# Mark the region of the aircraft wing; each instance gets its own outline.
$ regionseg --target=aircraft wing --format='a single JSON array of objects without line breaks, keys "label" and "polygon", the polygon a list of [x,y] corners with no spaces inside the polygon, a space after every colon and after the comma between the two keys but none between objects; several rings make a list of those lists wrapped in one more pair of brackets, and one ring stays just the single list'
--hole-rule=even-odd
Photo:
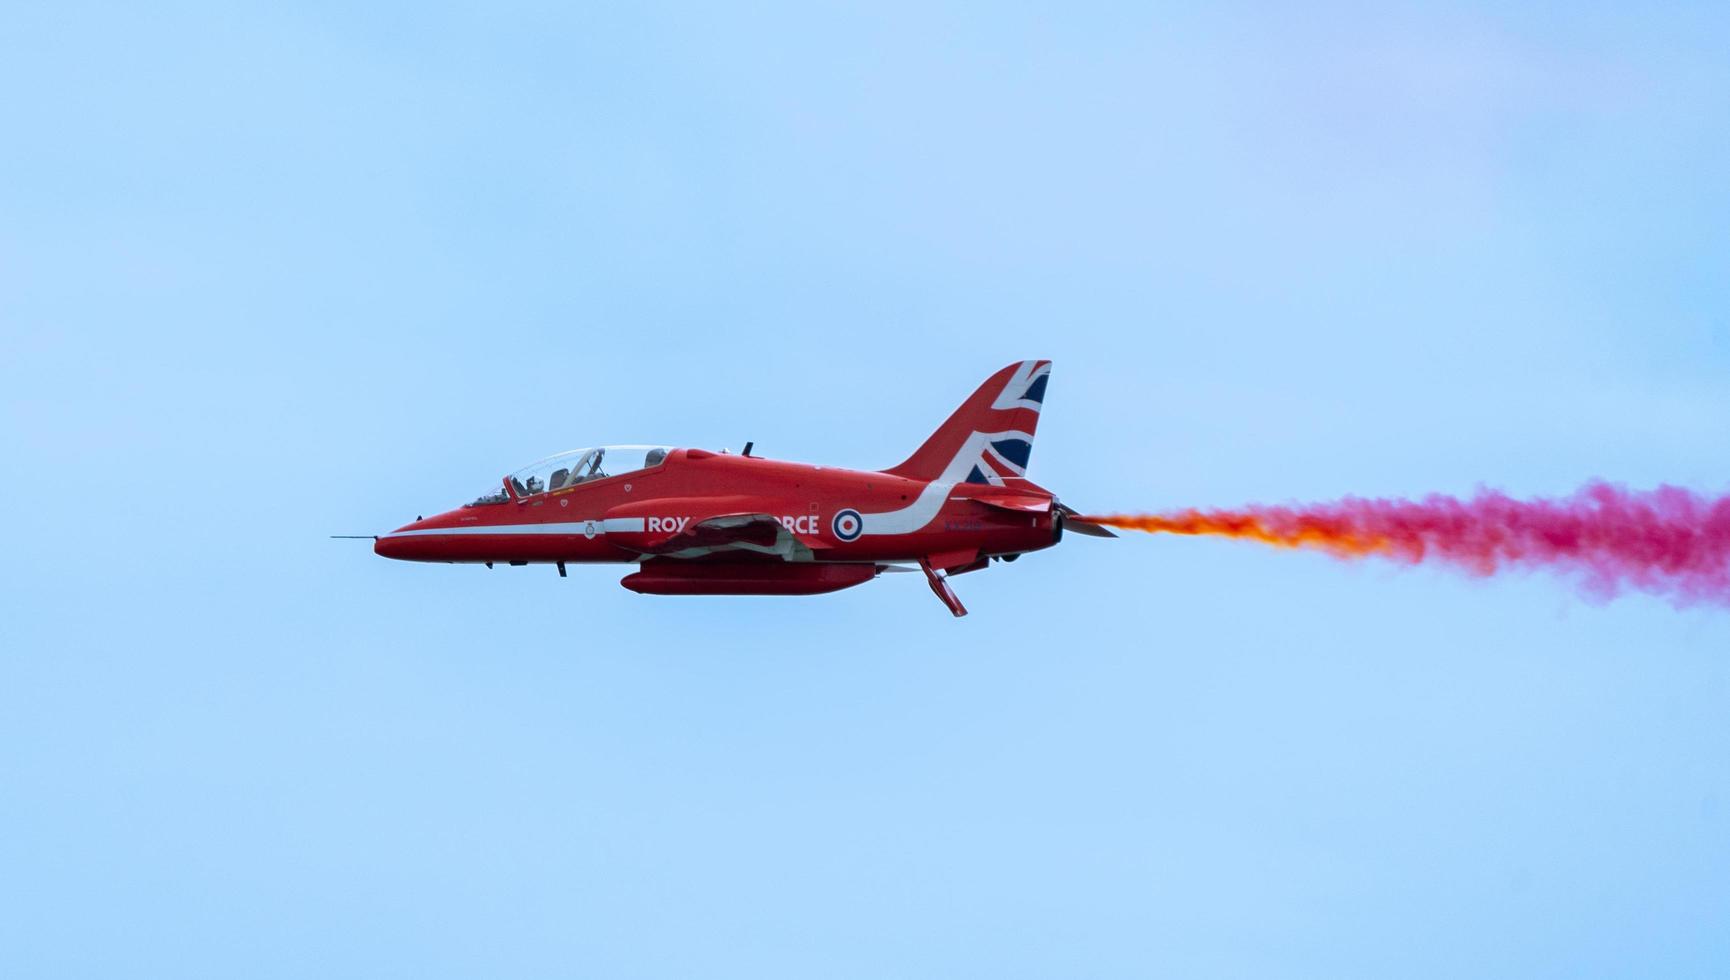
[{"label": "aircraft wing", "polygon": [[[702,500],[662,500],[637,504],[607,512],[608,540],[645,555],[685,558],[697,557],[719,551],[749,551],[788,559],[822,545],[815,533],[805,534],[802,524],[815,518],[783,518],[759,509],[763,502],[741,498]],[[634,516],[639,512],[690,515],[656,518]]]},{"label": "aircraft wing", "polygon": [[774,516],[763,513],[738,513],[718,515],[688,524],[685,528],[662,541],[643,548],[648,553],[669,555],[693,549],[718,550],[740,549],[751,550],[772,550],[786,530]]}]

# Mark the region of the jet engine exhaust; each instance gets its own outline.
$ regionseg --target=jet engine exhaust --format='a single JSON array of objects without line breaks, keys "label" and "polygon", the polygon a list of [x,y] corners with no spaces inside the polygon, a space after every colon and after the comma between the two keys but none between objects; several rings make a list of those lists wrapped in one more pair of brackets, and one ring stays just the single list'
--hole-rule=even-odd
[{"label": "jet engine exhaust", "polygon": [[1320,550],[1340,559],[1378,557],[1406,564],[1441,564],[1482,578],[1509,569],[1548,570],[1574,582],[1586,597],[1603,602],[1628,589],[1665,597],[1675,606],[1704,605],[1730,607],[1730,496],[1710,496],[1666,484],[1644,492],[1594,480],[1567,497],[1518,500],[1494,490],[1481,490],[1469,500],[1435,494],[1419,500],[1345,498],[1329,503],[1081,516],[1078,521],[1152,533],[1219,536],[1251,540],[1278,547]]}]

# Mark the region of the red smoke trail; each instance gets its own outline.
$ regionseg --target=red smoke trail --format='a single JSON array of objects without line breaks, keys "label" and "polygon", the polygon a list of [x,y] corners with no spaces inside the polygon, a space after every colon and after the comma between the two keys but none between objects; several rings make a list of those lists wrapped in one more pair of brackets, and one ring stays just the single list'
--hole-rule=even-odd
[{"label": "red smoke trail", "polygon": [[1148,532],[1245,538],[1281,547],[1319,549],[1340,558],[1378,556],[1405,563],[1440,562],[1484,577],[1506,568],[1546,568],[1575,579],[1589,596],[1608,599],[1626,588],[1667,596],[1678,606],[1699,603],[1730,606],[1730,496],[1710,497],[1669,485],[1641,493],[1596,481],[1565,498],[1518,500],[1487,489],[1468,500],[1434,494],[1419,501],[1347,498],[1327,504],[1300,506],[1253,506],[1235,510],[1186,510],[1153,514],[1086,516],[1083,521]]}]

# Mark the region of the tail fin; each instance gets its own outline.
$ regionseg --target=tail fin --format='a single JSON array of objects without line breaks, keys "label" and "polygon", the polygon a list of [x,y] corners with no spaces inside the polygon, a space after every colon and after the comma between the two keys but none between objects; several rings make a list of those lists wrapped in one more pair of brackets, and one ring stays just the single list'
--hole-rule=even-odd
[{"label": "tail fin", "polygon": [[1006,479],[1024,479],[1052,364],[1045,360],[1030,360],[1009,365],[987,379],[906,461],[884,472],[897,476],[919,480],[1002,485]]}]

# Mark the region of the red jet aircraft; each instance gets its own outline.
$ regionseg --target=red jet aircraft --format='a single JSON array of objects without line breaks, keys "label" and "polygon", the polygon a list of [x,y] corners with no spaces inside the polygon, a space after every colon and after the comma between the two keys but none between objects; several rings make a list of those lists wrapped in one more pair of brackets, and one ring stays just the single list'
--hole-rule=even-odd
[{"label": "red jet aircraft", "polygon": [[636,592],[663,595],[800,595],[826,593],[865,583],[886,570],[922,569],[934,592],[957,618],[967,613],[947,579],[1054,545],[1068,530],[1096,536],[1114,537],[1103,527],[1083,522],[1049,492],[1024,477],[1050,374],[1050,361],[1025,361],[1007,366],[989,378],[905,463],[875,472],[770,460],[742,453],[644,446],[613,446],[561,452],[504,478],[502,488],[454,510],[419,520],[376,538],[375,553],[388,558],[432,562],[555,564],[563,577],[568,563],[629,563],[637,566],[620,584]]}]

